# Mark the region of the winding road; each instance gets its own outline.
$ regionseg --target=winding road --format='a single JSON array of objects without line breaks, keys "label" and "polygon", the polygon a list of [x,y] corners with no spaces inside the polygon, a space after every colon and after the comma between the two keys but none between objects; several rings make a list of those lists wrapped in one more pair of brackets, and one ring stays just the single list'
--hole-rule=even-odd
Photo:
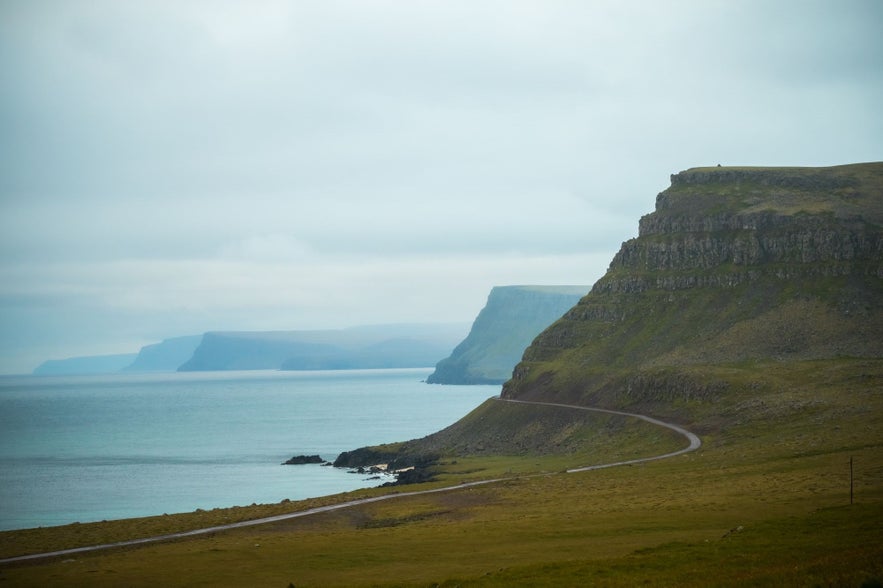
[{"label": "winding road", "polygon": [[[185,538],[298,518],[391,499],[451,491],[531,476],[516,476],[461,483],[457,485],[434,489],[395,493],[313,508],[307,510],[194,530],[125,541],[26,555],[0,559],[1,564],[72,555],[82,553],[113,548],[134,546],[151,543]],[[688,447],[677,451],[655,456],[603,464],[568,469],[565,473],[575,473],[665,459],[694,451],[701,446],[701,440],[693,433],[677,425],[669,423],[641,414],[566,404],[527,401],[496,398],[500,401],[506,402],[582,410],[636,418],[674,431],[685,437],[689,442]]]}]

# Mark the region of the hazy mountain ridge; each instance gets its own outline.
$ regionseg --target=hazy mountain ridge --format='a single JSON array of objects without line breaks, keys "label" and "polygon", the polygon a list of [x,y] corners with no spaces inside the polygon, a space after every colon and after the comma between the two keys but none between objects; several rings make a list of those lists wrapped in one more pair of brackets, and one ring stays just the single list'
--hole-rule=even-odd
[{"label": "hazy mountain ridge", "polygon": [[175,372],[179,366],[190,358],[204,335],[192,335],[168,338],[156,343],[142,346],[138,353],[113,354],[89,356],[81,356],[58,360],[52,359],[45,361],[32,371],[33,375],[90,375],[126,372],[136,373],[159,372]]},{"label": "hazy mountain ridge", "polygon": [[277,369],[309,370],[324,369],[361,369],[403,367],[426,367],[432,365],[448,353],[462,338],[466,326],[447,324],[403,324],[354,327],[335,330],[255,332],[207,332],[189,360],[179,367],[179,371]]},{"label": "hazy mountain ridge", "polygon": [[129,354],[116,354],[92,356],[86,356],[46,360],[33,370],[34,375],[48,376],[67,375],[91,375],[105,373],[117,372],[126,368],[136,359],[137,354],[131,353]]},{"label": "hazy mountain ridge", "polygon": [[342,329],[291,331],[245,331],[211,332],[200,335],[169,338],[155,344],[143,346],[138,354],[88,356],[46,361],[33,371],[34,375],[71,375],[128,372],[154,372],[273,369],[308,370],[321,369],[352,369],[429,367],[448,354],[467,332],[467,324],[398,324],[359,326]]},{"label": "hazy mountain ridge", "polygon": [[445,384],[501,384],[510,377],[513,368],[521,358],[523,351],[537,335],[576,303],[589,290],[588,286],[518,286],[495,286],[488,296],[487,303],[475,320],[468,335],[453,351],[450,356],[437,363],[435,371],[428,377],[427,382]]}]

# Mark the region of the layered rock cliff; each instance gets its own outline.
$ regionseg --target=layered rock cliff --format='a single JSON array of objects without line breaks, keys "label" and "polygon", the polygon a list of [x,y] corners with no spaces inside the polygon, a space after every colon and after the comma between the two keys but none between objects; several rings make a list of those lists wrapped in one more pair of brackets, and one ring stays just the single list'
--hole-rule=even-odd
[{"label": "layered rock cliff", "polygon": [[493,288],[484,307],[476,318],[468,335],[453,351],[450,356],[439,362],[426,382],[444,384],[501,384],[509,378],[513,368],[521,358],[523,352],[537,334],[563,315],[570,308],[589,290],[589,286],[499,286]]},{"label": "layered rock cliff", "polygon": [[839,357],[883,357],[883,162],[823,168],[697,168],[672,175],[670,187],[656,197],[656,211],[640,219],[638,237],[624,243],[605,274],[581,301],[535,339],[502,391],[505,397],[564,401],[620,407],[647,397],[713,395],[719,383],[698,380],[686,366],[765,360],[806,360]]}]

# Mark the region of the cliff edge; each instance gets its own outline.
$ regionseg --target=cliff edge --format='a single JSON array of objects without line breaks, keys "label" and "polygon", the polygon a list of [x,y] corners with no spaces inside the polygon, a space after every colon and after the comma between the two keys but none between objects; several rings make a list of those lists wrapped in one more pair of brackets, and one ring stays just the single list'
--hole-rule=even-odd
[{"label": "cliff edge", "polygon": [[695,168],[671,176],[671,186],[657,196],[655,212],[640,218],[638,237],[624,243],[605,274],[573,309],[534,340],[503,389],[503,397],[625,407],[649,399],[675,401],[682,397],[711,396],[719,384],[696,376],[696,366],[770,360],[799,361],[843,357],[880,358],[883,350],[883,162],[819,168]]},{"label": "cliff edge", "polygon": [[511,376],[512,370],[521,358],[525,349],[537,335],[577,303],[589,290],[589,286],[497,286],[491,290],[486,304],[475,320],[468,335],[453,351],[450,356],[438,362],[434,371],[427,379],[427,383],[450,384],[502,384]]}]

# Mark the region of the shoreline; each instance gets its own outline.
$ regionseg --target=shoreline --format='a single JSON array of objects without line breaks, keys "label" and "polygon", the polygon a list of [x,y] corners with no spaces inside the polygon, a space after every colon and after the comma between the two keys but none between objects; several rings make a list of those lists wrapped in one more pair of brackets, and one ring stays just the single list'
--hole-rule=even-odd
[{"label": "shoreline", "polygon": [[[683,427],[642,414],[574,405],[552,404],[555,406],[624,416],[639,419],[674,431],[686,438],[688,446],[676,451],[654,456],[610,463],[571,468],[559,473],[539,473],[465,482],[451,486],[407,492],[391,491],[385,494],[310,508],[295,512],[166,534],[142,538],[46,552],[21,555],[0,559],[0,565],[6,564],[123,547],[133,546],[179,539],[293,519],[391,499],[453,491],[478,486],[513,480],[581,473],[602,469],[629,465],[666,459],[698,450],[702,445],[700,438]],[[550,405],[550,403],[503,399],[497,396],[496,401],[540,405]]]},{"label": "shoreline", "polygon": [[420,382],[427,368],[312,373],[240,372],[116,376],[56,378],[47,386],[43,377],[28,377],[28,386],[7,386],[0,390],[0,406],[8,423],[3,436],[11,441],[3,447],[0,529],[14,530],[141,517],[251,504],[275,504],[286,498],[297,501],[373,487],[388,480],[364,480],[341,469],[295,471],[278,465],[295,453],[320,454],[329,459],[350,448],[422,437],[450,425],[500,389],[430,387]]}]

